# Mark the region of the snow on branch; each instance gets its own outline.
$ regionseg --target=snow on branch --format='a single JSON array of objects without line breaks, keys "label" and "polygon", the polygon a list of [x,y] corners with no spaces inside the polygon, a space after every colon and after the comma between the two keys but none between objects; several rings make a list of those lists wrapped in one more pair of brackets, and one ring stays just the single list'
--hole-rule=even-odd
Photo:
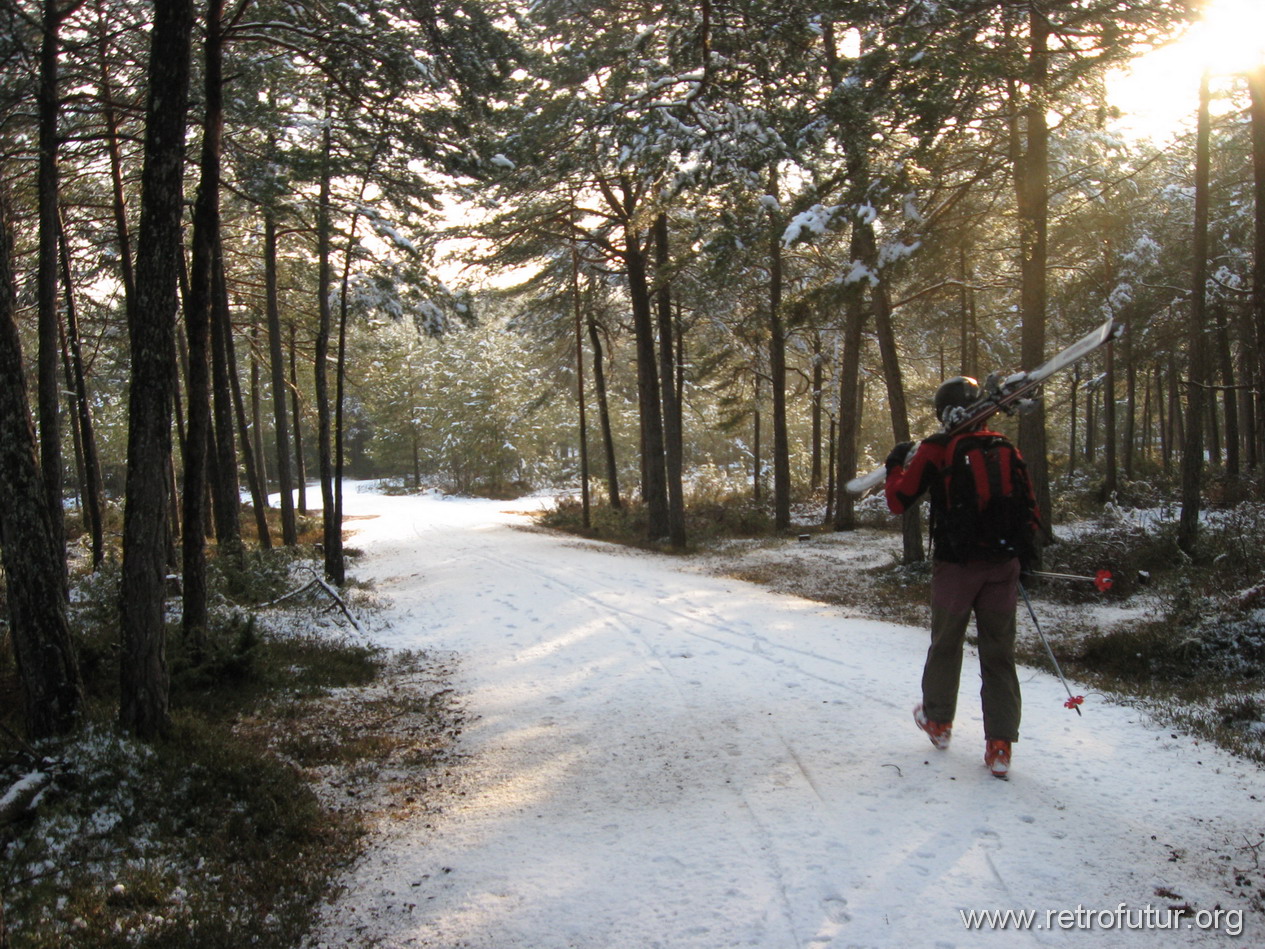
[{"label": "snow on branch", "polygon": [[793,217],[786,228],[781,239],[783,246],[790,246],[806,234],[820,235],[826,233],[834,218],[842,209],[842,205],[828,206],[817,204]]},{"label": "snow on branch", "polygon": [[28,773],[10,786],[4,794],[0,796],[0,827],[13,823],[33,808],[39,796],[53,779],[53,773],[47,769]]}]

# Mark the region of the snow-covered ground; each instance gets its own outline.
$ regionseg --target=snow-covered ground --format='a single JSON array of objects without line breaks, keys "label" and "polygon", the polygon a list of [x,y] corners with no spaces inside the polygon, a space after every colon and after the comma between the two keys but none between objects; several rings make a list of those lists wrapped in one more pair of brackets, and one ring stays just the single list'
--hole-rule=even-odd
[{"label": "snow-covered ground", "polygon": [[[687,561],[525,530],[527,504],[348,492],[345,503],[362,557],[354,573],[373,580],[388,602],[389,625],[376,636],[390,647],[454,652],[470,718],[462,741],[464,774],[438,812],[385,828],[345,882],[311,945],[499,949],[681,949],[829,947],[1126,946],[1217,944],[1243,929],[1238,945],[1262,945],[1265,927],[1244,896],[1265,885],[1258,860],[1265,823],[1265,787],[1258,767],[1144,721],[1138,712],[1092,698],[1080,718],[1065,708],[1061,683],[1044,673],[1024,671],[1025,718],[1010,782],[997,781],[984,769],[974,659],[967,662],[953,748],[937,753],[911,723],[926,636],[922,629],[851,618],[841,610],[706,573]],[[1024,933],[968,927],[964,913],[1013,910],[1036,913]]]}]

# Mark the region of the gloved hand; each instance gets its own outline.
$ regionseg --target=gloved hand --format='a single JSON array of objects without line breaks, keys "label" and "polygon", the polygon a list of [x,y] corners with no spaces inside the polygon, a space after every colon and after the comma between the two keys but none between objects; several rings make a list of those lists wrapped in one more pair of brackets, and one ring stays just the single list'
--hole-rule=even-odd
[{"label": "gloved hand", "polygon": [[885,462],[885,467],[889,474],[895,467],[903,467],[909,456],[914,446],[914,442],[910,441],[906,441],[898,444],[891,450]]}]

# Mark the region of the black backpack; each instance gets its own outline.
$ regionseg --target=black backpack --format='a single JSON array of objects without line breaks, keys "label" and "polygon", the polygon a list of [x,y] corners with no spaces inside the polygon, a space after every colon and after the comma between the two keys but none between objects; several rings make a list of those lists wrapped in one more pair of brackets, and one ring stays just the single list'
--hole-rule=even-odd
[{"label": "black backpack", "polygon": [[995,433],[969,432],[951,438],[946,449],[947,465],[942,471],[945,504],[940,524],[932,528],[938,543],[948,545],[948,559],[957,562],[976,560],[999,561],[1018,556],[1024,563],[1031,559],[1035,518],[1027,467],[1021,456],[1008,439]]}]

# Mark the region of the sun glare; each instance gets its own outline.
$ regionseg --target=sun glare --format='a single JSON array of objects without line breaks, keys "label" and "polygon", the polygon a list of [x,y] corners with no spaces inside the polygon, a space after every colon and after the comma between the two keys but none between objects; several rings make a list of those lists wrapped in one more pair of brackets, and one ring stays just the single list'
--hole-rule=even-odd
[{"label": "sun glare", "polygon": [[1140,57],[1108,80],[1110,100],[1125,114],[1121,126],[1131,134],[1155,140],[1168,139],[1195,120],[1200,77],[1205,68],[1218,77],[1245,72],[1265,62],[1265,0],[1207,0],[1200,20],[1175,42]]}]

